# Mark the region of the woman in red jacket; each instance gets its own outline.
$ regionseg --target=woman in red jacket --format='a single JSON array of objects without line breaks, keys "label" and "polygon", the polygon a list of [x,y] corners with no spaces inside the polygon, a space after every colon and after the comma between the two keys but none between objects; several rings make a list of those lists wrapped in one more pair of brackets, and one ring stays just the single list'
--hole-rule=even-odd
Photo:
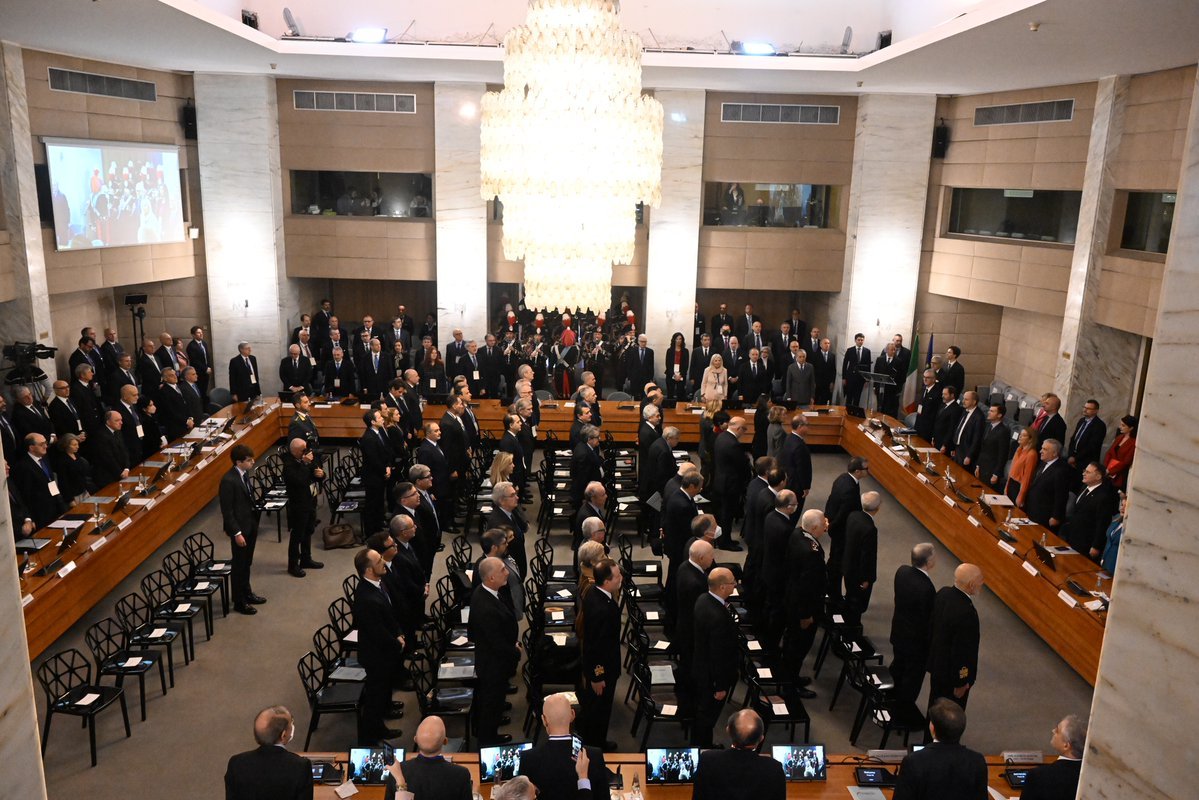
[{"label": "woman in red jacket", "polygon": [[1118,424],[1118,435],[1104,457],[1103,463],[1114,486],[1120,490],[1126,490],[1128,473],[1134,459],[1138,418],[1131,415],[1125,415]]}]

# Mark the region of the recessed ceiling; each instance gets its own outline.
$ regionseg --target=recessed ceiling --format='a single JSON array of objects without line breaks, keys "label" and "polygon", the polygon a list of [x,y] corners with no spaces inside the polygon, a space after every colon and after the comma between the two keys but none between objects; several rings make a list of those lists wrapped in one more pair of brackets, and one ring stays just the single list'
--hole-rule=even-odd
[{"label": "recessed ceiling", "polygon": [[[1199,55],[1199,2],[1189,0],[992,0],[971,4],[955,0],[845,0],[836,4],[796,0],[623,0],[624,26],[641,34],[648,45],[676,46],[684,42],[721,44],[723,38],[760,39],[790,47],[801,41],[803,51],[838,44],[845,25],[854,26],[851,50],[870,51],[878,29],[891,28],[896,34],[891,47],[853,59],[829,57],[753,57],[711,53],[646,52],[643,84],[650,88],[693,88],[767,92],[850,93],[873,92],[963,94],[1081,82],[1112,74],[1135,74],[1194,63]],[[356,26],[387,25],[390,39],[403,36],[403,44],[361,45],[348,43],[281,40],[283,2],[279,0],[94,0],[1,0],[0,30],[4,39],[28,47],[135,66],[181,71],[263,74],[291,77],[368,80],[501,82],[503,51],[493,46],[418,44],[411,41],[490,41],[524,17],[524,0],[471,0],[421,5],[365,0],[340,5],[323,0],[300,0],[290,5],[305,34],[343,35]],[[239,21],[242,7],[258,11],[260,30],[253,30]]]}]

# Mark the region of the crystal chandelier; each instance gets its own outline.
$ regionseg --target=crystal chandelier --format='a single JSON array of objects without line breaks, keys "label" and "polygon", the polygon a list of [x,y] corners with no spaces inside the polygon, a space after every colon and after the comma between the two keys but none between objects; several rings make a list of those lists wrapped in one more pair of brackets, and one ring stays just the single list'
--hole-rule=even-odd
[{"label": "crystal chandelier", "polygon": [[615,3],[610,0],[530,0],[526,24],[509,31],[504,39],[504,90],[485,94],[482,104],[481,157],[483,198],[499,197],[503,204],[503,248],[507,260],[524,259],[526,308],[607,310],[611,302],[611,264],[629,262],[633,258],[638,201],[657,208],[661,191],[663,109],[659,102],[641,94],[641,39],[620,29]]}]

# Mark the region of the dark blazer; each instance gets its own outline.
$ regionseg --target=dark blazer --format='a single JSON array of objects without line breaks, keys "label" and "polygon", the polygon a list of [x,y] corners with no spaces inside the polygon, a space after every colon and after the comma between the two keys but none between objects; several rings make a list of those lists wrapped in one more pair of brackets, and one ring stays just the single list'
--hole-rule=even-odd
[{"label": "dark blazer", "polygon": [[914,427],[918,436],[929,442],[933,442],[938,418],[942,405],[942,396],[943,386],[937,381],[930,387],[921,386],[921,392],[917,400],[917,414]]},{"label": "dark blazer", "polygon": [[844,534],[846,520],[851,512],[861,510],[861,485],[847,472],[841,474],[835,479],[825,506],[825,514],[829,522],[829,533],[831,537],[839,537]]},{"label": "dark blazer", "polygon": [[87,424],[72,397],[70,406],[63,398],[56,396],[49,401],[47,407],[48,415],[53,426],[54,432],[57,436],[61,436],[65,433],[83,433],[88,431]]},{"label": "dark blazer", "polygon": [[604,518],[604,509],[596,510],[589,501],[584,500],[580,505],[575,515],[572,520],[571,533],[572,531],[572,548],[576,550],[575,556],[577,561],[577,550],[579,545],[582,540],[582,524],[591,517]]},{"label": "dark blazer", "polygon": [[312,800],[314,792],[310,759],[296,755],[277,745],[261,745],[257,749],[234,755],[229,759],[225,777],[225,800]]},{"label": "dark blazer", "polygon": [[[940,376],[938,374],[938,381],[944,384],[952,386],[956,389],[959,399],[965,386],[965,375],[964,368],[959,361],[952,364],[947,364],[942,367]],[[980,398],[980,401],[984,401],[988,398]]]},{"label": "dark blazer", "polygon": [[296,360],[294,364],[290,356],[281,359],[279,366],[280,381],[282,389],[287,390],[292,386],[301,386],[307,392],[311,391],[313,368],[308,358],[301,355]]},{"label": "dark blazer", "polygon": [[977,682],[978,650],[980,641],[979,622],[977,611],[971,598],[952,584],[939,590],[934,598],[928,669],[932,684],[954,689]]},{"label": "dark blazer", "polygon": [[751,475],[751,468],[745,452],[736,436],[728,431],[724,431],[715,437],[713,448],[713,491],[725,497],[738,496],[744,491]]},{"label": "dark blazer", "polygon": [[825,555],[821,544],[797,528],[790,533],[785,556],[786,564],[786,578],[784,596],[787,613],[797,620],[818,618],[823,610],[826,579],[826,568]]},{"label": "dark blazer", "polygon": [[857,511],[850,514],[846,522],[845,544],[842,563],[842,571],[846,585],[858,585],[864,582],[873,583],[877,581],[877,563],[878,531],[873,519],[865,511]]},{"label": "dark blazer", "polygon": [[714,343],[721,338],[721,331],[727,325],[732,333],[734,321],[733,315],[716,313],[711,316],[711,326],[708,332],[710,333]]},{"label": "dark blazer", "polygon": [[700,753],[694,781],[692,800],[783,800],[787,796],[785,775],[781,764],[773,758],[750,751],[737,749],[705,750]]},{"label": "dark blazer", "polygon": [[497,446],[497,451],[511,453],[514,467],[511,477],[512,482],[519,487],[525,483],[526,477],[524,448],[518,436],[506,430]]},{"label": "dark blazer", "polygon": [[900,765],[898,781],[893,796],[893,800],[940,800],[950,798],[957,800],[986,800],[989,796],[987,791],[988,771],[984,756],[961,745],[933,742],[921,750],[905,757]]},{"label": "dark blazer", "polygon": [[308,531],[308,527],[315,519],[317,503],[310,487],[315,483],[314,473],[316,463],[308,464],[294,458],[290,453],[284,458],[283,471],[283,478],[287,494],[287,520],[289,529],[293,530]]},{"label": "dark blazer", "polygon": [[579,506],[583,500],[584,491],[588,483],[595,481],[602,482],[603,463],[598,451],[592,448],[585,442],[579,442],[574,448],[571,459],[570,469],[572,502],[575,507]]},{"label": "dark blazer", "polygon": [[97,488],[93,478],[91,464],[83,456],[78,455],[73,459],[56,449],[51,452],[53,468],[57,478],[60,490],[66,498],[72,498],[87,491],[93,491]]},{"label": "dark blazer", "polygon": [[208,342],[204,342],[203,347],[194,339],[191,339],[186,346],[186,354],[188,359],[189,365],[195,368],[200,382],[204,381],[208,369],[212,367],[211,358],[211,346]]},{"label": "dark blazer", "polygon": [[647,496],[651,496],[655,492],[662,494],[665,488],[666,483],[672,475],[676,474],[678,467],[669,443],[664,438],[658,438],[653,442],[648,451],[649,467],[647,477],[649,483]]},{"label": "dark blazer", "polygon": [[178,369],[173,348],[170,346],[161,345],[155,350],[154,357],[159,364],[164,369]]},{"label": "dark blazer", "polygon": [[1037,767],[1029,772],[1028,778],[1020,796],[1022,800],[1073,800],[1076,795],[1080,776],[1081,760],[1059,758],[1057,761]]},{"label": "dark blazer", "polygon": [[1044,422],[1039,431],[1039,441],[1043,443],[1046,439],[1054,439],[1063,445],[1063,455],[1068,444],[1066,439],[1067,431],[1067,426],[1065,420],[1061,417],[1060,413],[1056,413]]},{"label": "dark blazer", "polygon": [[[454,764],[442,757],[426,757],[418,753],[414,758],[404,761],[400,767],[408,791],[417,797],[433,800],[471,800],[473,784],[470,773],[466,767]],[[396,789],[395,783],[388,771],[385,775],[384,800],[394,800]]]},{"label": "dark blazer", "polygon": [[693,685],[697,693],[712,693],[731,689],[739,676],[738,662],[739,658],[738,638],[736,625],[726,608],[710,593],[706,592],[697,599],[694,609],[694,645],[692,665]]},{"label": "dark blazer", "polygon": [[520,657],[520,652],[517,647],[518,635],[518,623],[513,611],[490,593],[484,586],[480,585],[471,594],[469,625],[469,636],[475,647],[477,674],[491,683],[501,682],[514,674]]},{"label": "dark blazer", "polygon": [[694,642],[694,613],[696,601],[708,591],[707,574],[696,567],[687,559],[679,567],[674,578],[673,588],[676,593],[677,617],[672,638],[676,651],[684,662],[690,659]]},{"label": "dark blazer", "polygon": [[[106,369],[115,369],[118,365],[120,355],[125,353],[124,347],[118,342],[113,343],[106,340],[99,344],[99,352],[105,363]],[[136,367],[136,358],[134,365]]]},{"label": "dark blazer", "polygon": [[192,418],[196,424],[207,418],[200,383],[192,383],[180,380],[179,384],[186,408],[187,416]]},{"label": "dark blazer", "polygon": [[325,363],[323,370],[324,383],[323,387],[326,394],[334,396],[346,396],[352,394],[357,394],[358,388],[357,372],[349,359],[344,357],[339,365],[331,359]]},{"label": "dark blazer", "polygon": [[816,381],[818,392],[829,391],[831,386],[835,382],[837,373],[837,357],[830,349],[826,357],[821,350],[810,355],[809,362],[813,364],[816,372]]},{"label": "dark blazer", "polygon": [[1097,416],[1090,421],[1084,432],[1082,429],[1084,420],[1080,419],[1076,425],[1074,433],[1068,445],[1067,457],[1075,459],[1075,468],[1080,472],[1089,463],[1093,461],[1102,463],[1101,459],[1103,443],[1106,437],[1107,425]]},{"label": "dark blazer", "polygon": [[[232,395],[239,401],[243,402],[258,396],[262,394],[262,375],[258,367],[256,356],[249,356],[251,368],[247,369],[243,358],[239,353],[229,360],[229,388]],[[252,371],[257,383],[252,382],[251,376]]]},{"label": "dark blazer", "polygon": [[[961,465],[967,457],[971,462],[971,469],[976,463],[986,431],[985,413],[981,406],[976,406],[972,413],[963,408],[957,424],[951,433],[948,441],[951,453],[956,461]],[[969,413],[971,417],[963,423],[962,418]],[[961,435],[959,441],[958,432],[961,427]]]},{"label": "dark blazer", "polygon": [[630,390],[636,397],[640,395],[645,384],[653,380],[655,376],[654,357],[654,352],[652,348],[645,348],[644,358],[641,355],[640,350],[636,345],[626,351],[624,358],[627,377],[630,383]]},{"label": "dark blazer", "polygon": [[157,406],[157,415],[168,440],[175,440],[186,434],[188,429],[186,423],[189,416],[187,408],[187,402],[182,393],[182,386],[178,390],[169,384],[164,383],[156,394],[154,399]]},{"label": "dark blazer", "polygon": [[358,659],[364,668],[371,672],[380,671],[385,675],[400,664],[403,648],[398,639],[402,632],[399,620],[399,611],[393,607],[393,601],[382,586],[378,588],[365,580],[361,580],[355,592],[353,603],[354,624],[358,632]]},{"label": "dark blazer", "polygon": [[425,573],[417,552],[410,541],[408,548],[398,542],[396,554],[389,566],[388,573],[392,578],[402,606],[399,610],[401,622],[407,631],[411,632],[424,621],[424,597]]},{"label": "dark blazer", "polygon": [[163,367],[155,355],[146,354],[143,350],[139,350],[135,358],[135,366],[140,385],[144,392],[151,392],[156,389],[161,382],[161,372]]},{"label": "dark blazer", "polygon": [[[615,598],[610,598],[595,586],[583,597],[583,628],[581,666],[583,677],[589,682],[617,681],[621,673],[621,659],[620,638],[621,616],[620,608]],[[584,691],[591,691],[584,686]]]},{"label": "dark blazer", "polygon": [[[555,738],[522,753],[519,762],[518,774],[526,776],[538,787],[543,798],[576,798],[577,778],[574,762],[571,757],[572,745],[570,738]],[[609,800],[608,773],[602,750],[596,747],[586,746],[589,762],[588,776],[592,786],[593,797],[597,800]]]},{"label": "dark blazer", "polygon": [[786,488],[796,493],[801,507],[803,506],[803,493],[811,488],[812,480],[812,463],[810,451],[806,443],[802,437],[791,433],[786,436],[782,450],[779,457],[779,464],[786,473],[788,477]]},{"label": "dark blazer", "polygon": [[463,418],[456,417],[453,413],[447,410],[443,415],[440,421],[441,438],[438,442],[449,463],[450,472],[458,472],[460,476],[464,475],[469,467],[468,441]]},{"label": "dark blazer", "polygon": [[1112,519],[1118,509],[1118,496],[1110,482],[1106,479],[1089,491],[1080,490],[1074,506],[1074,512],[1062,534],[1073,549],[1086,556],[1092,548],[1102,552],[1106,543],[1106,533]]},{"label": "dark blazer", "polygon": [[376,399],[386,391],[389,384],[395,377],[393,360],[390,354],[385,352],[379,354],[379,363],[377,371],[374,366],[373,353],[367,352],[361,355],[358,360],[358,381],[364,398]]},{"label": "dark blazer", "polygon": [[104,381],[104,396],[109,405],[120,403],[121,390],[126,385],[138,386],[136,373],[132,369],[127,372],[117,367],[108,373]]},{"label": "dark blazer", "polygon": [[896,651],[927,655],[930,640],[933,608],[936,591],[931,578],[912,565],[901,565],[895,573],[894,582],[895,598],[890,637],[890,641]]},{"label": "dark blazer", "polygon": [[681,488],[665,498],[661,518],[661,525],[663,532],[663,550],[666,556],[673,561],[681,564],[681,560],[686,560],[686,555],[683,550],[686,542],[690,537],[690,522],[699,512],[693,501]]},{"label": "dark blazer", "polygon": [[954,402],[947,405],[941,405],[937,412],[934,423],[932,443],[939,449],[948,448],[947,453],[952,451],[953,443],[957,425],[964,410],[960,403]]},{"label": "dark blazer", "polygon": [[773,508],[774,496],[770,493],[768,483],[764,480],[756,477],[749,482],[746,489],[742,530],[741,537],[751,549],[760,543],[763,521],[766,513]]},{"label": "dark blazer", "polygon": [[[144,423],[145,418],[142,408],[135,405],[132,411],[122,403],[118,403],[113,407],[122,415],[122,425],[121,434],[129,460],[130,466],[141,462],[144,448],[144,440],[147,434]],[[142,437],[137,436],[137,428],[141,424],[143,428]]]},{"label": "dark blazer", "polygon": [[1074,481],[1072,471],[1065,459],[1060,457],[1048,465],[1042,464],[1034,474],[1025,502],[1025,511],[1028,517],[1039,524],[1049,527],[1049,519],[1057,519],[1059,524],[1065,521],[1069,493]]},{"label": "dark blazer", "polygon": [[[713,355],[720,353],[719,349],[714,342],[708,349],[706,356],[703,351],[703,348],[697,345],[690,354],[689,363],[688,379],[696,385],[698,385],[702,379],[703,372],[709,365]],[[667,366],[669,369],[669,360]]]},{"label": "dark blazer", "polygon": [[787,368],[785,383],[785,397],[802,405],[807,405],[812,402],[816,387],[815,370],[813,366],[806,363],[801,367],[798,361],[792,360]]},{"label": "dark blazer", "polygon": [[[55,433],[54,425],[49,415],[44,408],[27,407],[18,403],[13,409],[11,418],[19,444],[30,433],[39,433],[48,439]],[[24,450],[23,445],[19,449]]]},{"label": "dark blazer", "polygon": [[258,530],[258,519],[253,507],[253,501],[245,486],[237,469],[234,465],[222,476],[219,487],[219,499],[222,516],[223,532],[232,539],[237,533],[242,533],[248,538]]},{"label": "dark blazer", "polygon": [[361,472],[361,478],[364,487],[376,487],[383,486],[386,482],[386,469],[393,464],[395,455],[390,443],[386,441],[386,433],[381,438],[382,429],[376,431],[373,427],[367,429],[359,440],[359,446],[363,456],[363,466]]},{"label": "dark blazer", "polygon": [[775,602],[780,601],[787,582],[787,555],[788,543],[795,524],[790,517],[775,509],[766,514],[762,522],[763,577],[767,591]]},{"label": "dark blazer", "polygon": [[101,407],[92,384],[86,386],[76,379],[70,383],[70,398],[80,416],[85,432],[93,432],[103,424]]},{"label": "dark blazer", "polygon": [[858,376],[861,371],[870,371],[873,364],[870,348],[862,347],[860,358],[857,354],[856,345],[847,348],[844,355],[841,369],[843,380]]},{"label": "dark blazer", "polygon": [[417,462],[429,467],[432,473],[433,485],[432,490],[434,495],[439,498],[439,502],[444,502],[450,491],[452,467],[447,456],[435,443],[423,439],[417,451]]},{"label": "dark blazer", "polygon": [[135,459],[131,461],[121,434],[105,426],[89,436],[89,453],[93,471],[93,477],[97,486],[101,487],[117,481],[121,477],[121,473],[137,462]]},{"label": "dark blazer", "polygon": [[740,384],[740,392],[746,403],[754,403],[764,393],[770,393],[773,376],[772,372],[762,361],[757,362],[756,373],[752,362],[747,359],[741,363],[739,370]]},{"label": "dark blazer", "polygon": [[[691,378],[690,367],[690,354],[686,346],[681,349],[679,365],[679,373],[681,377],[681,383],[684,389]],[[667,386],[677,383],[673,380],[674,374],[675,352],[673,348],[670,348],[665,351],[664,363],[664,375]]]},{"label": "dark blazer", "polygon": [[18,448],[18,434],[14,425],[6,419],[7,425],[0,424],[0,441],[2,441],[3,450],[5,461],[11,465],[15,459],[25,451],[23,444]]},{"label": "dark blazer", "polygon": [[11,469],[11,480],[26,507],[26,512],[33,521],[36,529],[43,528],[66,511],[67,499],[61,490],[58,496],[51,496],[49,489],[49,479],[38,465],[27,453],[18,458]]},{"label": "dark blazer", "polygon": [[1011,447],[1011,430],[1002,421],[994,426],[988,421],[985,425],[985,434],[979,450],[977,465],[981,482],[995,492],[1002,492],[1005,482],[1005,471]]}]

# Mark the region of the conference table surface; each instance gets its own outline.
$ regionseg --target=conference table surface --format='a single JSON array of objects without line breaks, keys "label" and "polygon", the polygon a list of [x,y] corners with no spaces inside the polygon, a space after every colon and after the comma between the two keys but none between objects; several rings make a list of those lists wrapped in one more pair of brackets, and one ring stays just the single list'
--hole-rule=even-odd
[{"label": "conference table surface", "polygon": [[[826,781],[810,782],[788,782],[787,797],[820,800],[825,798],[842,800],[850,796],[847,788],[856,786],[855,768],[863,764],[863,757],[857,754],[849,755],[827,755]],[[690,800],[694,787],[690,784],[647,786],[645,779],[645,755],[641,753],[605,755],[606,764],[611,771],[619,770],[623,780],[623,789],[611,789],[612,800],[628,800],[633,778],[637,775],[645,800]],[[1019,797],[1021,791],[1010,788],[1002,776],[1005,768],[1002,757],[988,756],[988,785],[1005,797]],[[479,757],[477,753],[453,753],[447,755],[453,762],[467,768],[471,775],[474,787],[485,800],[491,795],[491,784],[479,785]],[[315,761],[333,762],[338,765],[344,777],[348,752],[309,752],[301,754]],[[384,797],[384,788],[378,785],[356,786],[358,793],[352,796],[366,800],[377,800]],[[314,793],[314,800],[338,800],[336,784],[317,784]],[[882,788],[883,796],[890,798],[894,790]],[[894,774],[898,765],[890,764],[886,767]]]},{"label": "conference table surface", "polygon": [[[1070,581],[1086,592],[1101,590],[1101,569],[1087,557],[1069,550],[1060,538],[1038,525],[1007,526],[986,516],[977,504],[967,504],[945,485],[945,478],[932,476],[896,450],[907,449],[837,406],[804,409],[809,422],[808,443],[838,445],[851,454],[869,458],[871,475],[959,559],[980,565],[990,589],[1085,679],[1094,685],[1106,614],[1105,607],[1090,596],[1073,593]],[[215,441],[181,470],[160,481],[161,489],[113,514],[111,508],[124,487],[114,484],[97,491],[97,496],[109,498],[102,509],[116,525],[99,533],[94,521],[76,522],[79,541],[58,556],[62,563],[46,576],[24,575],[21,586],[30,658],[36,658],[216,496],[221,476],[231,467],[227,452],[235,443],[247,444],[259,457],[284,437],[295,406],[268,397],[249,421],[242,404],[228,407],[214,415],[217,420],[237,416],[227,439]],[[311,412],[323,439],[358,438],[363,431],[363,405],[319,404]],[[601,400],[604,427],[620,443],[634,443],[639,422],[639,403]],[[927,451],[923,456],[941,477],[948,470],[962,493],[975,500],[983,489],[974,477],[943,455]],[[544,442],[548,430],[566,442],[574,409],[567,403],[543,404],[538,438]],[[482,428],[500,436],[504,411],[497,401],[483,401],[473,407]],[[663,423],[698,434],[698,417],[689,406],[665,410]],[[38,554],[43,567],[66,532],[53,526],[34,534],[53,542]],[[1042,542],[1059,553],[1044,564],[1035,554],[1034,542]],[[229,551],[220,531],[209,531],[219,561]],[[423,413],[427,420],[440,419],[445,407],[429,404]],[[85,503],[69,510],[76,518],[91,514],[93,506]],[[752,412],[745,412],[750,428],[740,437],[747,445],[752,439]],[[898,438],[924,450],[932,448],[914,436]],[[131,471],[131,477],[156,471],[143,465]],[[1011,543],[1001,538],[1000,528],[1010,528]],[[891,428],[900,428],[898,420],[880,417]],[[1025,516],[1015,508],[1013,518]]]}]

